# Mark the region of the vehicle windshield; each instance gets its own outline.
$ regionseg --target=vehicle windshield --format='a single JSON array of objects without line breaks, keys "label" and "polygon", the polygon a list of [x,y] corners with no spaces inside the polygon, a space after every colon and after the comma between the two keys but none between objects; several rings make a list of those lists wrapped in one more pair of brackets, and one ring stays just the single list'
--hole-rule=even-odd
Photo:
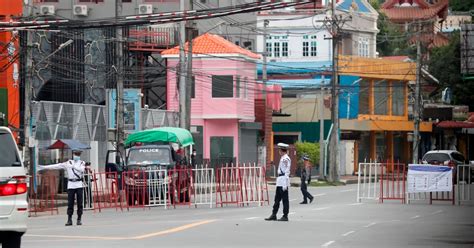
[{"label": "vehicle windshield", "polygon": [[128,165],[166,165],[171,164],[170,158],[170,154],[169,149],[161,148],[142,148],[140,149],[136,149],[130,150],[128,161]]},{"label": "vehicle windshield", "polygon": [[16,149],[16,145],[12,137],[9,133],[0,133],[0,167],[10,167],[14,166],[15,163],[19,163],[20,161],[18,157]]},{"label": "vehicle windshield", "polygon": [[451,153],[452,158],[457,161],[464,162],[465,160],[464,156],[461,154],[456,152],[452,152],[454,153]]},{"label": "vehicle windshield", "polygon": [[428,153],[430,154],[425,154],[424,158],[423,156],[423,161],[427,161],[429,163],[437,161],[438,162],[442,162],[450,160],[450,158],[448,154],[442,153]]}]

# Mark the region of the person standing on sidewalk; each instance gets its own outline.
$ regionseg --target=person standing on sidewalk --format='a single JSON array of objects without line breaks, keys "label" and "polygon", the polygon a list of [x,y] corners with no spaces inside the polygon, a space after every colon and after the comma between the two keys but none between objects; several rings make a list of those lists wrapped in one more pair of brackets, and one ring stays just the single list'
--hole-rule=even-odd
[{"label": "person standing on sidewalk", "polygon": [[52,170],[63,169],[67,171],[68,179],[68,206],[67,211],[68,219],[65,225],[68,226],[72,226],[72,217],[74,210],[74,196],[77,200],[77,225],[82,225],[83,203],[83,189],[84,187],[83,182],[84,172],[86,169],[86,163],[80,159],[82,152],[81,150],[73,150],[73,159],[65,162],[56,164],[48,165],[39,165],[39,170]]},{"label": "person standing on sidewalk", "polygon": [[308,197],[311,204],[314,198],[307,190],[307,184],[310,184],[311,180],[311,161],[310,163],[309,158],[306,154],[303,157],[303,163],[304,163],[301,174],[301,186],[300,184],[302,195],[303,193],[303,201],[299,204],[306,204],[308,203],[307,198],[308,200]]},{"label": "person standing on sidewalk", "polygon": [[273,210],[271,216],[265,219],[267,221],[272,221],[277,220],[277,215],[280,205],[280,201],[283,201],[283,216],[277,221],[288,221],[289,207],[289,196],[288,192],[290,184],[290,179],[289,179],[291,164],[291,160],[287,153],[288,151],[289,145],[282,143],[277,144],[279,149],[279,153],[281,157],[278,169],[278,176],[276,182],[276,192],[274,200]]}]

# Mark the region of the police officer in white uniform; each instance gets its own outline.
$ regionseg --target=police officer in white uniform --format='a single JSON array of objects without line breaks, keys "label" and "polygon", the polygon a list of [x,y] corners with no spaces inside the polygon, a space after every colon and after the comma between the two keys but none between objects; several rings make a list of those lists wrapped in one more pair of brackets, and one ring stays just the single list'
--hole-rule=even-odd
[{"label": "police officer in white uniform", "polygon": [[86,169],[86,163],[81,160],[80,156],[82,152],[81,150],[73,150],[73,159],[62,163],[55,164],[43,166],[39,165],[39,170],[48,170],[63,169],[67,171],[68,179],[68,205],[67,212],[68,218],[66,226],[72,226],[72,217],[74,210],[74,197],[78,198],[77,199],[77,225],[82,225],[81,219],[83,212],[83,187],[84,189],[83,180],[84,172]]},{"label": "police officer in white uniform", "polygon": [[272,215],[264,220],[270,221],[277,220],[277,214],[280,205],[280,201],[283,201],[283,216],[277,221],[288,221],[289,206],[289,202],[288,189],[290,185],[290,179],[289,179],[291,164],[291,160],[287,153],[289,145],[282,143],[277,144],[279,149],[279,153],[281,157],[278,169],[278,176],[276,182],[276,191],[273,208]]}]

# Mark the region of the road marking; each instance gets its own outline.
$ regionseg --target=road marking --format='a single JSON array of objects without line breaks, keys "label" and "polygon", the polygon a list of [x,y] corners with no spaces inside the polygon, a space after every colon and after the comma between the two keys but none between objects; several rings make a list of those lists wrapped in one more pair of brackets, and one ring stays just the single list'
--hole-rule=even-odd
[{"label": "road marking", "polygon": [[330,207],[321,207],[323,208],[319,208],[311,209],[315,211],[316,211],[328,209]]},{"label": "road marking", "polygon": [[121,237],[99,236],[80,236],[58,235],[48,235],[30,234],[26,234],[23,236],[30,237],[36,237],[53,238],[76,239],[80,239],[85,240],[83,239],[100,240],[136,240],[148,238],[177,232],[186,230],[195,227],[202,225],[211,223],[217,220],[206,220],[192,223],[177,227],[161,231],[133,237]]},{"label": "road marking", "polygon": [[349,189],[340,191],[341,192],[351,192],[356,190],[354,189]]},{"label": "road marking", "polygon": [[319,193],[321,194],[316,194],[315,197],[323,196],[327,194],[325,193]]},{"label": "road marking", "polygon": [[351,206],[354,206],[363,205],[363,203],[354,203],[350,204],[347,205]]},{"label": "road marking", "polygon": [[248,217],[250,218],[246,218],[246,220],[251,220],[261,218],[259,217]]},{"label": "road marking", "polygon": [[336,242],[334,241],[329,241],[325,243],[321,246],[323,247],[327,247]]},{"label": "road marking", "polygon": [[355,231],[350,231],[344,234],[341,235],[344,236],[344,237],[349,235],[353,233],[355,233]]},{"label": "road marking", "polygon": [[444,212],[443,211],[443,210],[440,210],[436,211],[430,214],[434,215],[437,214]]},{"label": "road marking", "polygon": [[420,217],[421,216],[417,215],[410,218],[411,219],[416,219]]},{"label": "road marking", "polygon": [[373,222],[365,226],[363,226],[367,228],[372,226],[376,224],[376,222]]},{"label": "road marking", "polygon": [[161,236],[161,235],[173,233],[186,230],[187,229],[189,229],[198,226],[211,223],[217,221],[215,220],[204,220],[206,221],[202,221],[189,224],[166,230],[148,234],[143,235],[134,237],[131,239],[143,239],[156,236]]}]

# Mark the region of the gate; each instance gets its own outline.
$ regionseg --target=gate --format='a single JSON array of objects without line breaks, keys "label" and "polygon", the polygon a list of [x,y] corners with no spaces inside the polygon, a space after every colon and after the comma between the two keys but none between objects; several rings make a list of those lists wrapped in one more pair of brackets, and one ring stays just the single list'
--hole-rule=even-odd
[{"label": "gate", "polygon": [[402,163],[387,162],[387,163],[381,164],[380,187],[380,201],[383,203],[384,200],[401,200],[402,203],[405,203],[406,191],[406,165]]},{"label": "gate", "polygon": [[214,194],[214,190],[216,186],[216,181],[214,171],[215,170],[206,166],[202,166],[199,168],[196,166],[193,170],[192,168],[194,178],[193,179],[193,202],[197,208],[197,205],[206,205],[208,204],[211,209],[215,201]]},{"label": "gate", "polygon": [[146,173],[147,182],[146,185],[146,190],[147,196],[146,206],[163,206],[167,208],[169,196],[168,179],[168,174],[166,169],[160,169],[156,170],[147,170]]},{"label": "gate", "polygon": [[467,165],[459,165],[457,168],[457,199],[458,205],[465,204],[465,203],[469,204],[473,204],[474,202],[474,164],[469,164]]},{"label": "gate", "polygon": [[45,212],[50,211],[51,215],[59,213],[57,205],[56,197],[57,183],[57,176],[50,174],[39,174],[35,177],[30,177],[30,185],[28,193],[29,210],[30,216],[33,212],[36,216],[38,212]]},{"label": "gate", "polygon": [[241,185],[242,195],[241,203],[249,205],[249,204],[254,203],[260,206],[262,206],[266,201],[269,205],[269,200],[264,168],[255,164],[244,164],[239,167],[239,173]]},{"label": "gate", "polygon": [[361,202],[362,199],[375,200],[379,200],[379,191],[377,187],[377,183],[379,179],[379,176],[382,165],[381,163],[373,162],[367,163],[359,163],[358,170],[358,174],[357,197],[357,202]]}]

